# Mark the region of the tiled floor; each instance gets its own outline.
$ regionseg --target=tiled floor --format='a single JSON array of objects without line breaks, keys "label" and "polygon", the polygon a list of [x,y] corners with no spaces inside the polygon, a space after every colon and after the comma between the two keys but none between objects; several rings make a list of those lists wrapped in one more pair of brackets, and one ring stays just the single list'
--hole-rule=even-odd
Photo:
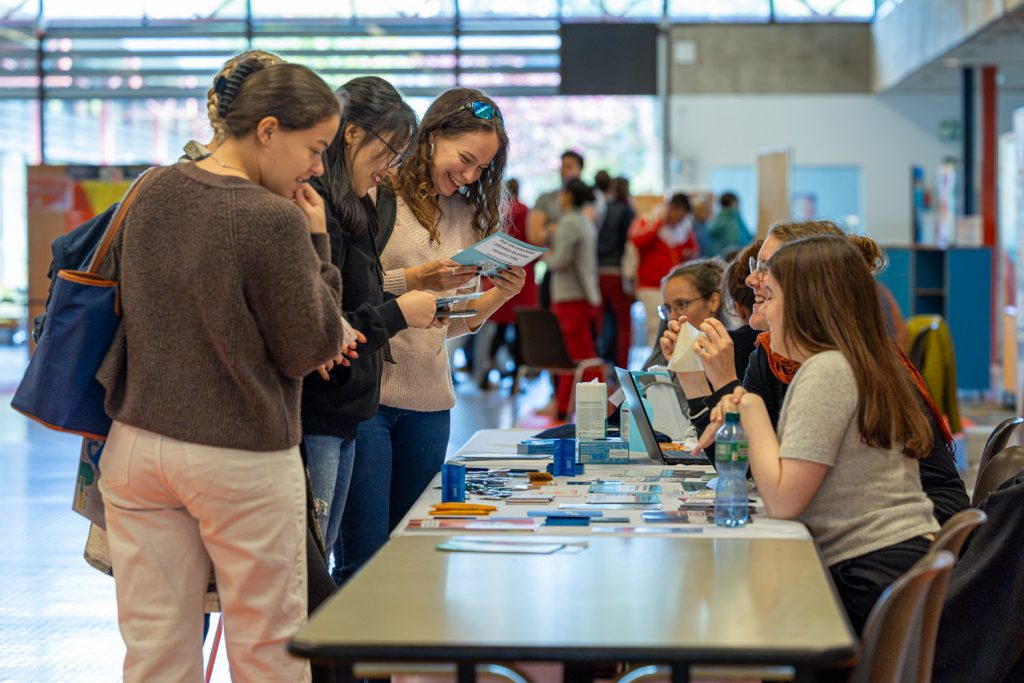
[{"label": "tiled floor", "polygon": [[[113,580],[88,566],[82,557],[88,522],[70,509],[80,439],[44,429],[15,412],[8,404],[26,363],[24,347],[0,347],[0,520],[0,677],[0,683],[119,682],[124,649],[117,627]],[[458,447],[478,428],[512,426],[514,409],[507,385],[499,390],[480,391],[469,381],[459,385],[460,401],[453,413],[452,446]],[[214,681],[229,681],[224,650],[218,655]],[[540,387],[519,402],[520,406],[544,400],[545,387]]]},{"label": "tiled floor", "polygon": [[[52,432],[23,418],[9,407],[10,397],[22,373],[25,361],[25,347],[0,347],[0,525],[2,556],[0,563],[0,683],[99,682],[119,681],[124,648],[117,629],[113,581],[90,567],[81,559],[88,522],[70,510],[79,440]],[[479,391],[471,381],[458,386],[459,402],[453,413],[451,445],[457,447],[479,428],[512,426],[516,415],[545,402],[549,389],[540,381],[514,404],[508,397],[508,384],[497,390]],[[990,428],[1009,413],[995,405],[965,408],[964,412],[979,423],[969,441],[973,457]],[[223,650],[217,660],[214,681],[229,681]]]}]

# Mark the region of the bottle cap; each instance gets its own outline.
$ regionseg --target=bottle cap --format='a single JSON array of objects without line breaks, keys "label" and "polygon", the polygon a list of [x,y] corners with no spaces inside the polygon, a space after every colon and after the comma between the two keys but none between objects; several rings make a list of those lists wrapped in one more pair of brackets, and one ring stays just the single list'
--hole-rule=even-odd
[{"label": "bottle cap", "polygon": [[725,422],[729,424],[736,424],[740,422],[740,415],[738,411],[729,411],[725,413]]}]

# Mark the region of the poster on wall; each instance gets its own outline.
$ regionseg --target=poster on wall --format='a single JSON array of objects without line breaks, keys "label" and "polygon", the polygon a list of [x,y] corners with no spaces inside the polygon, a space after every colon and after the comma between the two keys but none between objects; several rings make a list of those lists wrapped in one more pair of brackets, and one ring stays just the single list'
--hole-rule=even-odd
[{"label": "poster on wall", "polygon": [[[1024,277],[1024,249],[1017,248],[1016,277],[1017,325],[1017,343],[1016,384],[1017,392],[1016,410],[1018,415],[1024,415],[1024,315]],[[1024,107],[1014,112],[1014,139],[1016,166],[1015,194],[1016,198],[1016,221],[1017,245],[1021,244],[1024,237]]]},{"label": "poster on wall", "polygon": [[957,197],[958,176],[956,164],[942,164],[937,168],[936,180],[935,244],[941,248],[954,245],[956,240],[958,206]]}]

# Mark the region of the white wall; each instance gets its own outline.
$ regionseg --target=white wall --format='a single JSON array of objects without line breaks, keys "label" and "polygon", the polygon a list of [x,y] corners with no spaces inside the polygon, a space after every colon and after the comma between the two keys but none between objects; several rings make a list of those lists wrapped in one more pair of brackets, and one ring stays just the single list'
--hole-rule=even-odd
[{"label": "white wall", "polygon": [[788,145],[794,150],[795,163],[802,165],[858,165],[862,170],[863,231],[887,246],[911,243],[910,167],[919,164],[925,169],[927,182],[931,185],[936,166],[947,157],[959,157],[959,143],[944,143],[937,138],[941,120],[959,120],[959,107],[957,95],[862,95],[767,96],[763,95],[674,95],[671,102],[670,151],[689,176],[679,189],[701,189],[708,186],[708,168],[720,165],[753,165],[761,147]]}]

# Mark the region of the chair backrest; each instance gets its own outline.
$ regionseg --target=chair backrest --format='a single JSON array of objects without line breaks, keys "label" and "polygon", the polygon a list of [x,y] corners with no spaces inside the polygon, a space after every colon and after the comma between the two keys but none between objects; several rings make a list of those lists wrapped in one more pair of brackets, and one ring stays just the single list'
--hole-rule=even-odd
[{"label": "chair backrest", "polygon": [[520,309],[515,311],[518,342],[520,346],[521,364],[537,368],[575,368],[575,364],[570,358],[558,319],[551,311],[542,309]]},{"label": "chair backrest", "polygon": [[1005,481],[1024,469],[1024,446],[1012,446],[1002,450],[993,457],[978,474],[972,498],[972,506],[977,507],[988,497],[989,493]]},{"label": "chair backrest", "polygon": [[[928,592],[920,624],[921,634],[915,648],[918,653],[915,680],[919,683],[927,683],[931,681],[935,650],[935,641],[937,636],[949,578],[948,574],[936,578]],[[926,563],[941,551],[947,551],[953,554],[954,562],[959,556],[965,542],[973,531],[987,520],[987,515],[981,510],[969,508],[958,513],[946,521],[930,546],[928,552],[918,563]]]},{"label": "chair backrest", "polygon": [[1013,417],[1005,420],[994,429],[987,440],[982,452],[981,458],[979,464],[979,473],[995,455],[1005,449],[1010,438],[1019,426],[1024,423],[1024,417]]},{"label": "chair backrest", "polygon": [[868,617],[862,637],[862,657],[853,671],[849,680],[853,683],[903,683],[908,673],[916,664],[913,647],[915,643],[923,643],[920,626],[930,590],[934,582],[942,576],[947,580],[954,563],[954,556],[947,550],[941,550],[924,558],[893,583],[881,596]]}]

